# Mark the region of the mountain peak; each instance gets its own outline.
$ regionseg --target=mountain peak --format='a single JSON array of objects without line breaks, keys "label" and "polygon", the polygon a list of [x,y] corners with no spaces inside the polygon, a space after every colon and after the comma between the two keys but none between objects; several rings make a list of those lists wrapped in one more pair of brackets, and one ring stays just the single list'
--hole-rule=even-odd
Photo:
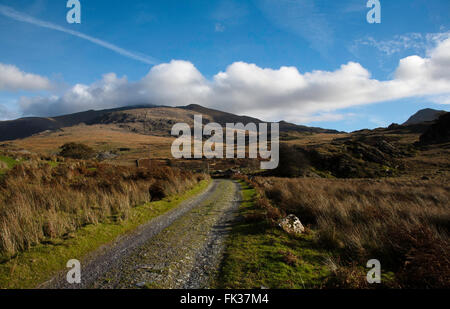
[{"label": "mountain peak", "polygon": [[443,114],[447,112],[442,110],[437,110],[429,108],[424,109],[420,110],[408,119],[403,125],[412,125],[422,123],[424,122],[435,121]]}]

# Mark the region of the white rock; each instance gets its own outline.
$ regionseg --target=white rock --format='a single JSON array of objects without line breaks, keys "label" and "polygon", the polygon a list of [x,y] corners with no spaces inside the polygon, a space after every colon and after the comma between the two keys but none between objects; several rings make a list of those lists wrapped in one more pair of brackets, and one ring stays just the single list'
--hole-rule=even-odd
[{"label": "white rock", "polygon": [[305,230],[305,229],[300,220],[295,215],[291,214],[284,218],[279,221],[279,226],[286,232],[290,234],[297,235],[302,234]]}]

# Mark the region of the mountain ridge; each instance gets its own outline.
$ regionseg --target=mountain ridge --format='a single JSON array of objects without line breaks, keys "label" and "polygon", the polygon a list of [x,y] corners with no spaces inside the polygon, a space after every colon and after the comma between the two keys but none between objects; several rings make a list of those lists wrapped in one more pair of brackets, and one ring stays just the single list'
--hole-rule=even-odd
[{"label": "mountain ridge", "polygon": [[[5,121],[0,121],[0,141],[9,141],[17,139],[24,138],[47,131],[52,131],[81,124],[91,125],[117,123],[120,127],[145,134],[149,129],[151,133],[156,131],[168,134],[175,121],[186,120],[194,113],[200,113],[206,116],[211,121],[217,122],[222,125],[228,122],[236,123],[241,122],[245,124],[250,122],[259,123],[265,122],[259,119],[247,116],[242,116],[193,104],[185,106],[171,107],[167,106],[147,105],[142,105],[126,106],[117,108],[100,110],[91,110],[52,117],[28,117]],[[338,133],[338,130],[324,129],[320,128],[303,126],[290,123],[284,121],[280,121],[280,131],[284,132],[289,131],[312,133]],[[142,124],[143,130],[137,124]],[[178,114],[184,117],[177,117]]]}]

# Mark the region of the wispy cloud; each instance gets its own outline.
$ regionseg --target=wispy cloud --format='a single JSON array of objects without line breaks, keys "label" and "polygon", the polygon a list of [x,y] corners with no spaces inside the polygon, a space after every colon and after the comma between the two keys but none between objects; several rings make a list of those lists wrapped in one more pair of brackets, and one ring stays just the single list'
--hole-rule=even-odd
[{"label": "wispy cloud", "polygon": [[242,23],[248,13],[247,9],[246,4],[242,3],[244,1],[233,1],[227,0],[225,1],[219,1],[218,5],[211,14],[210,18],[215,21],[214,28],[215,32],[224,32],[227,28],[231,28],[238,25]]},{"label": "wispy cloud", "polygon": [[40,20],[26,14],[17,11],[8,6],[0,5],[0,14],[2,15],[21,22],[27,23],[41,27],[50,29],[66,33],[91,42],[98,45],[113,51],[121,55],[150,65],[157,64],[159,61],[149,56],[143,55],[139,53],[129,51],[115,45],[94,37],[84,34],[80,32],[71,30],[52,23]]},{"label": "wispy cloud", "polygon": [[368,46],[373,47],[385,55],[390,56],[409,50],[420,53],[425,53],[431,50],[440,42],[446,39],[450,38],[450,31],[444,32],[423,34],[419,33],[408,33],[400,35],[395,35],[392,39],[386,40],[380,40],[369,36],[367,38],[356,40],[350,48],[351,51],[356,51],[359,46]]},{"label": "wispy cloud", "polygon": [[329,23],[327,16],[321,12],[320,8],[316,6],[315,1],[301,0],[294,1],[290,0],[263,0],[255,2],[269,21],[279,28],[304,38],[314,49],[327,56],[329,49],[334,45],[334,32],[333,28]]}]

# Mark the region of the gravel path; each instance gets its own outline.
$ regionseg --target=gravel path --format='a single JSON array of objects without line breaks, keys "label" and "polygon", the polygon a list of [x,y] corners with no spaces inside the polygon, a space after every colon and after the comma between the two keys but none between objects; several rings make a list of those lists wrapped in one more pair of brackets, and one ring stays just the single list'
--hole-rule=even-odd
[{"label": "gravel path", "polygon": [[142,226],[134,233],[121,237],[113,244],[103,247],[82,262],[81,269],[82,280],[81,284],[71,285],[65,281],[65,272],[44,284],[42,288],[208,288],[210,283],[214,279],[223,255],[224,241],[238,208],[240,197],[238,184],[229,180],[214,180],[208,189],[203,193],[184,202],[176,208],[154,219]]}]

